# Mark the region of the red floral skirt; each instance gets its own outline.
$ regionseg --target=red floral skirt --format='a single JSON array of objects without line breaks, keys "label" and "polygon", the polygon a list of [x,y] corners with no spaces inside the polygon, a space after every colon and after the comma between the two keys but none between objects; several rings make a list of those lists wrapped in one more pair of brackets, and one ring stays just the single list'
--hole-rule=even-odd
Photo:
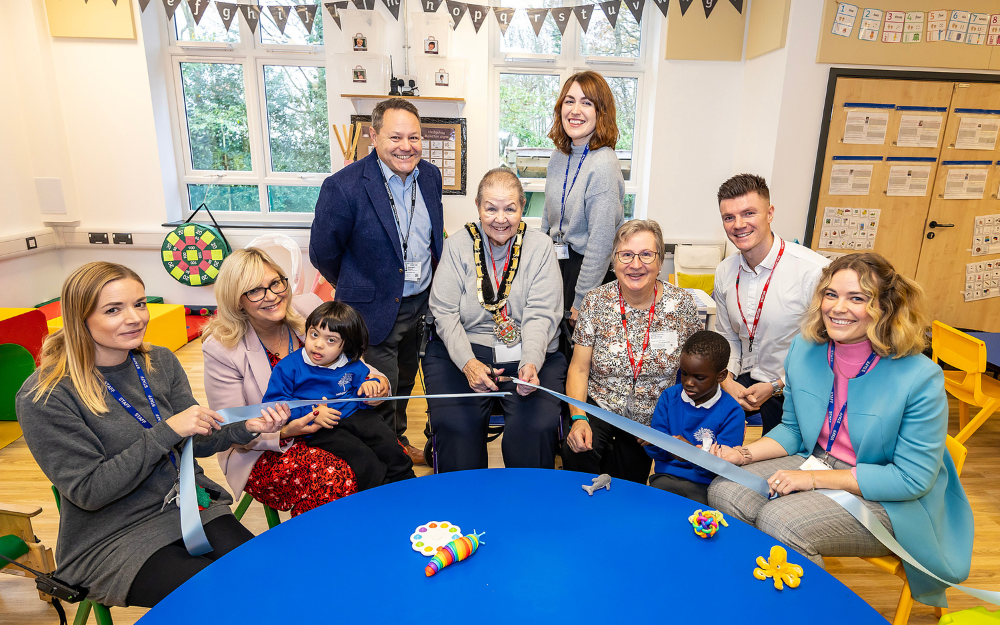
[{"label": "red floral skirt", "polygon": [[293,517],[326,503],[357,492],[357,485],[354,472],[344,460],[326,451],[297,442],[284,453],[265,451],[255,464],[249,476],[245,489],[255,499],[272,508],[284,511],[290,510]]}]

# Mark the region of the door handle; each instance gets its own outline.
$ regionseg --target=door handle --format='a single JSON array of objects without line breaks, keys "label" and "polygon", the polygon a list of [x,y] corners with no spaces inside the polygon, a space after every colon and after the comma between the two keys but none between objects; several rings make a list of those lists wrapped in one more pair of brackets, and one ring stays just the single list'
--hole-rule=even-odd
[{"label": "door handle", "polygon": [[933,220],[929,222],[928,227],[933,229],[934,228],[945,228],[956,227],[952,224],[939,223]]}]

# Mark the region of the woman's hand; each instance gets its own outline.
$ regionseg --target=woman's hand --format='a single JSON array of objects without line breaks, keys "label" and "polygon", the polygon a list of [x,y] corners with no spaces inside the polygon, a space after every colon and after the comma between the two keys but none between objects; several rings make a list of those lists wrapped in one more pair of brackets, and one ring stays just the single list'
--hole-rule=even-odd
[{"label": "woman's hand", "polygon": [[[314,406],[313,414],[313,422],[319,424],[321,427],[329,429],[335,427],[339,422],[341,416],[341,412],[331,408],[325,404]],[[325,396],[321,399],[327,399]]]},{"label": "woman's hand", "polygon": [[476,392],[484,392],[497,391],[498,388],[490,376],[502,374],[503,369],[493,369],[475,359],[471,359],[464,365],[463,372],[467,378],[470,388]]},{"label": "woman's hand", "polygon": [[583,419],[578,419],[573,422],[570,432],[567,437],[567,443],[572,451],[576,453],[592,450],[592,430],[587,420]]},{"label": "woman's hand", "polygon": [[579,310],[575,307],[571,307],[570,312],[569,322],[571,326],[575,326],[578,319],[579,314]]},{"label": "woman's hand", "polygon": [[220,430],[225,421],[221,416],[211,409],[199,405],[195,405],[167,419],[166,423],[182,438],[187,438],[194,435],[209,435],[214,430]]},{"label": "woman's hand", "polygon": [[245,425],[247,430],[252,433],[270,433],[279,432],[290,416],[290,411],[287,404],[278,404],[273,408],[269,407],[261,410],[261,417],[245,421]]},{"label": "woman's hand", "polygon": [[813,471],[793,470],[780,470],[775,473],[767,480],[771,494],[776,494],[780,496],[787,495],[795,492],[813,490]]},{"label": "woman's hand", "polygon": [[[388,380],[385,376],[377,375],[370,378],[363,384],[359,393],[363,396],[374,397],[386,397],[390,395],[390,385]],[[373,400],[364,402],[367,406],[375,406],[381,404],[383,400]],[[369,383],[374,384],[374,392],[369,393],[363,392]],[[371,389],[370,385],[368,388]]]},{"label": "woman's hand", "polygon": [[758,410],[773,394],[774,390],[773,385],[769,382],[758,382],[743,390],[736,399],[743,405],[744,402],[754,410]]},{"label": "woman's hand", "polygon": [[[534,364],[526,363],[519,371],[519,379],[532,384],[540,385],[540,381],[537,374],[537,370]],[[537,389],[527,386],[521,385],[517,385],[517,393],[522,396],[526,396],[535,391]]]},{"label": "woman's hand", "polygon": [[721,445],[717,443],[713,443],[709,451],[710,453],[731,463],[738,466],[742,466],[745,462],[745,459],[742,453],[731,447],[725,445]]},{"label": "woman's hand", "polygon": [[314,422],[314,413],[309,413],[304,416],[290,421],[281,429],[280,438],[284,439],[299,436],[310,434],[314,433],[323,427],[321,424]]}]

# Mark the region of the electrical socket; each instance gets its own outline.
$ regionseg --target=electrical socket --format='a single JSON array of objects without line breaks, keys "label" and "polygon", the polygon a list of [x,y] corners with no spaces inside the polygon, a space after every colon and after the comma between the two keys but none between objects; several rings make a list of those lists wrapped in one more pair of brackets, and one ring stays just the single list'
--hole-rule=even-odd
[{"label": "electrical socket", "polygon": [[104,232],[90,232],[89,235],[89,244],[109,244],[109,240],[108,233]]},{"label": "electrical socket", "polygon": [[28,250],[36,249],[38,248],[37,239],[33,236],[31,237],[26,237],[25,239]]},{"label": "electrical socket", "polygon": [[133,244],[133,241],[131,233],[113,233],[112,235],[114,244],[127,244],[129,245]]}]

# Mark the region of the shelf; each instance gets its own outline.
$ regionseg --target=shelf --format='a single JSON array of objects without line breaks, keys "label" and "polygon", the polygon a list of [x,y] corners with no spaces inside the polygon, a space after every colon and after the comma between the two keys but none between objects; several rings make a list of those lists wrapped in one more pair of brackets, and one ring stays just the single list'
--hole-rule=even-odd
[{"label": "shelf", "polygon": [[341,94],[342,98],[351,100],[356,112],[360,115],[370,115],[376,103],[391,97],[397,97],[402,99],[425,104],[421,107],[421,117],[461,117],[466,102],[465,98],[420,96],[398,96],[354,94]]},{"label": "shelf", "polygon": [[342,94],[341,98],[382,100],[392,97],[396,97],[408,100],[429,101],[440,101],[466,103],[464,98],[437,97],[409,96],[370,95],[356,94]]}]

